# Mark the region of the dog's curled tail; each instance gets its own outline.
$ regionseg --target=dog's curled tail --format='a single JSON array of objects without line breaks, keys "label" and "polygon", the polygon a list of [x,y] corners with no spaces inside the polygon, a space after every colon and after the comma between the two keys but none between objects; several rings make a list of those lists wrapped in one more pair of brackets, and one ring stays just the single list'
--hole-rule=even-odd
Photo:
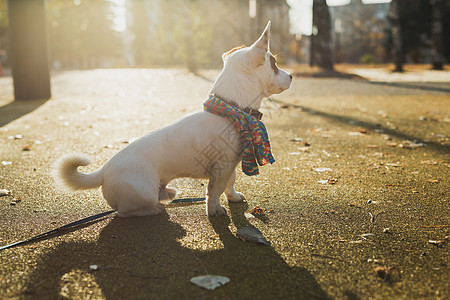
[{"label": "dog's curled tail", "polygon": [[102,167],[98,170],[88,174],[77,171],[79,166],[86,166],[90,164],[90,160],[86,156],[79,154],[72,154],[63,157],[57,161],[53,168],[53,176],[56,182],[60,185],[68,188],[72,190],[87,189],[91,189],[96,188],[102,185],[103,181],[103,172]]}]

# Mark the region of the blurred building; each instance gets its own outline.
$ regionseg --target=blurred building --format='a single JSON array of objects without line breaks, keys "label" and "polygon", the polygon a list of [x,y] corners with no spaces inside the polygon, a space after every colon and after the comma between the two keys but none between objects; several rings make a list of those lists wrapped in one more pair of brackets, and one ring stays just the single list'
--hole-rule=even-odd
[{"label": "blurred building", "polygon": [[390,27],[388,19],[389,9],[389,3],[383,3],[365,4],[360,0],[351,0],[350,4],[338,6],[330,6],[331,23],[334,34],[335,55],[334,59],[335,63],[380,63],[386,61],[385,48],[385,43],[386,33]]}]

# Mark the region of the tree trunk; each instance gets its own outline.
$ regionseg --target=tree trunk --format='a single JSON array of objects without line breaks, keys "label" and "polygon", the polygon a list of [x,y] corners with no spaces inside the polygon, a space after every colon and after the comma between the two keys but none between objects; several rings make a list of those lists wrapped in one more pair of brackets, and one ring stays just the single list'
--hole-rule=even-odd
[{"label": "tree trunk", "polygon": [[10,26],[9,30],[10,44],[10,48],[15,100],[49,99],[51,97],[50,82],[49,57],[48,50],[47,29],[46,0],[8,0]]},{"label": "tree trunk", "polygon": [[327,70],[333,70],[332,50],[331,29],[331,22],[329,10],[326,0],[313,0],[313,27],[317,29],[317,35],[312,38],[312,42],[314,43],[312,48],[314,52],[310,53],[314,57],[313,60],[320,68]]},{"label": "tree trunk", "polygon": [[399,13],[398,0],[392,0],[390,6],[391,27],[391,31],[393,44],[392,51],[394,59],[395,67],[394,72],[403,72],[403,64],[404,60],[403,57],[402,40],[400,20]]},{"label": "tree trunk", "polygon": [[442,6],[440,0],[431,0],[432,10],[432,64],[433,70],[443,70],[443,63],[442,40],[442,33],[443,29],[442,22],[442,16],[441,12]]}]

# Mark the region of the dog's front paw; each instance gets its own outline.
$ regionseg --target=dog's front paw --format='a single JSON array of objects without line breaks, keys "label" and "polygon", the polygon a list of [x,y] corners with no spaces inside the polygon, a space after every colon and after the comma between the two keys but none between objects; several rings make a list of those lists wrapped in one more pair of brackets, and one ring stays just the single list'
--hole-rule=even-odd
[{"label": "dog's front paw", "polygon": [[207,206],[207,211],[209,216],[216,216],[227,215],[227,212],[225,208],[219,204],[220,205]]},{"label": "dog's front paw", "polygon": [[235,194],[227,195],[227,200],[230,202],[241,202],[246,199],[244,195],[243,194],[239,192],[237,192],[233,193]]}]

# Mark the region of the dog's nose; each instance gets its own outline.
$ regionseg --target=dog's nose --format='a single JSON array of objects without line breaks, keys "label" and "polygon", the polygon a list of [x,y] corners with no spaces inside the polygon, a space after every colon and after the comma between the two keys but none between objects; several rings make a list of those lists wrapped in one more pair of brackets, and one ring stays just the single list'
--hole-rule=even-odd
[{"label": "dog's nose", "polygon": [[290,79],[292,80],[293,78],[291,74],[289,74]]}]

